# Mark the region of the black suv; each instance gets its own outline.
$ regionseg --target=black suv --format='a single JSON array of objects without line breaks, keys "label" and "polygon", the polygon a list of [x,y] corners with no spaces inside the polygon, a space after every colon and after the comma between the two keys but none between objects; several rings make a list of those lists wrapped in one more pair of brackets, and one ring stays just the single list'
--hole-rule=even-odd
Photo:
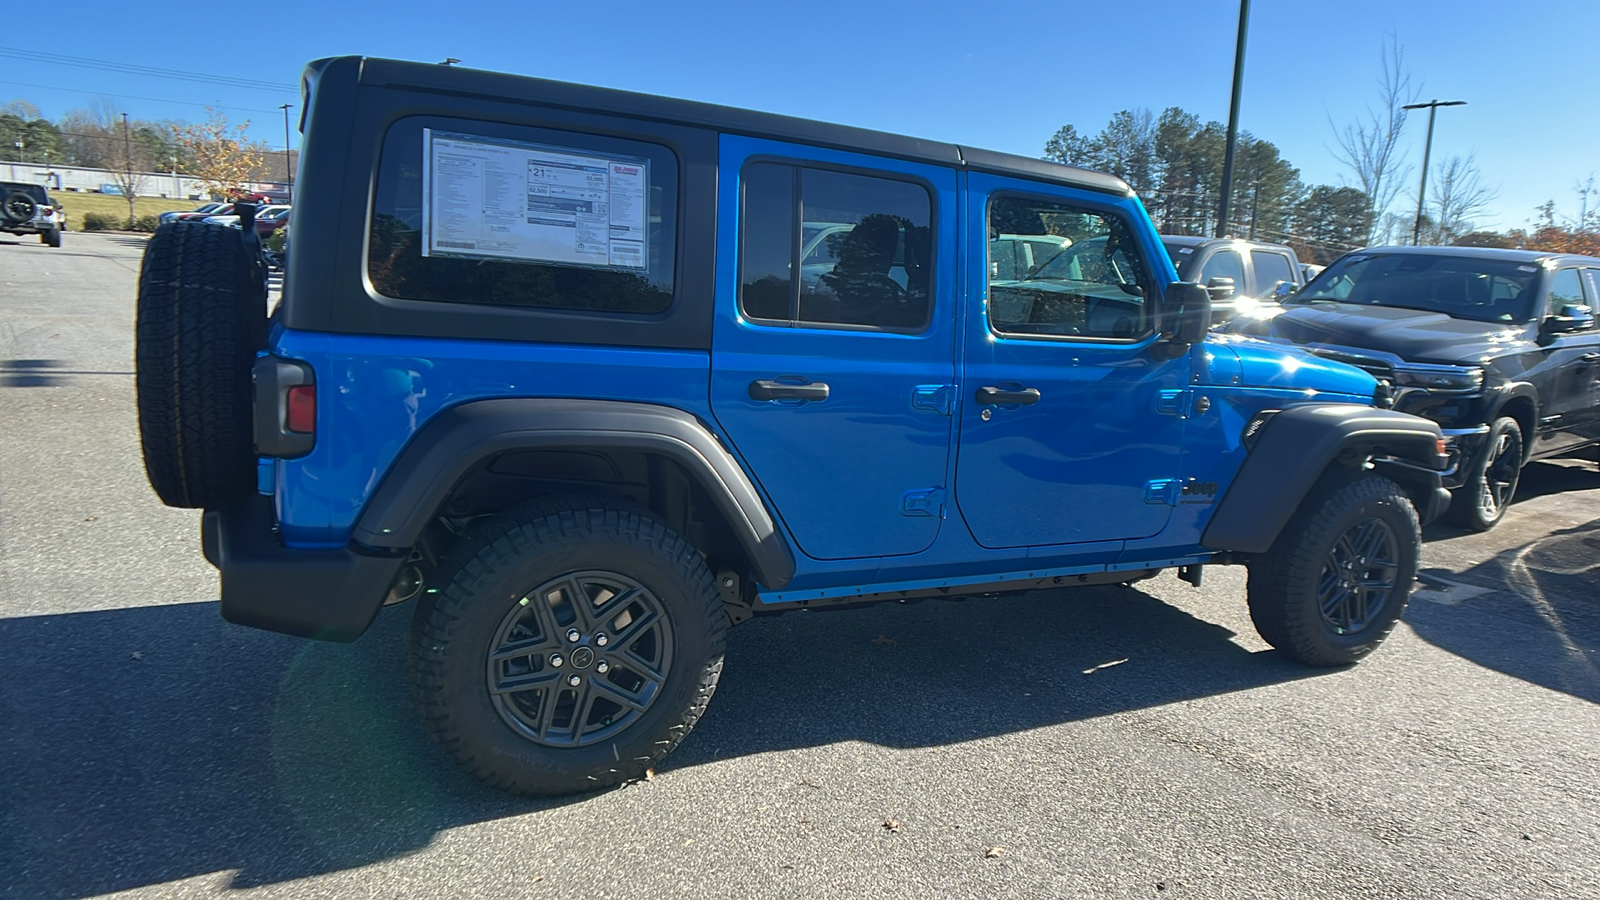
[{"label": "black suv", "polygon": [[1460,525],[1482,531],[1498,523],[1514,493],[1522,464],[1532,460],[1581,454],[1600,443],[1600,334],[1593,311],[1600,298],[1600,258],[1539,252],[1459,247],[1378,247],[1348,253],[1284,303],[1236,320],[1227,330],[1301,344],[1317,354],[1361,366],[1392,387],[1394,408],[1438,421],[1459,458],[1455,474],[1444,481],[1456,493],[1448,514]]},{"label": "black suv", "polygon": [[0,182],[0,232],[15,234],[39,234],[42,243],[54,248],[61,247],[61,233],[62,215],[59,208],[50,199],[41,185],[15,182]]}]

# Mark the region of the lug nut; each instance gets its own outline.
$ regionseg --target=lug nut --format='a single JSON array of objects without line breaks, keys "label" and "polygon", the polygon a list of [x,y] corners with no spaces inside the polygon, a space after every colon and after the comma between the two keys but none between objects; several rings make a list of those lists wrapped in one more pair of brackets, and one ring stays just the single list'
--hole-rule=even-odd
[{"label": "lug nut", "polygon": [[581,635],[577,629],[569,629],[566,635],[568,642],[579,642]]},{"label": "lug nut", "polygon": [[549,660],[549,663],[552,668],[560,668],[564,663],[564,659],[558,654],[552,654]]},{"label": "lug nut", "polygon": [[606,646],[608,643],[608,637],[602,633],[596,635],[594,641],[597,646]]},{"label": "lug nut", "polygon": [[597,673],[604,674],[608,672],[610,667],[606,661],[602,660],[596,666]]},{"label": "lug nut", "polygon": [[573,686],[577,686],[581,684],[581,677],[575,674],[570,676],[568,680],[569,685]]}]

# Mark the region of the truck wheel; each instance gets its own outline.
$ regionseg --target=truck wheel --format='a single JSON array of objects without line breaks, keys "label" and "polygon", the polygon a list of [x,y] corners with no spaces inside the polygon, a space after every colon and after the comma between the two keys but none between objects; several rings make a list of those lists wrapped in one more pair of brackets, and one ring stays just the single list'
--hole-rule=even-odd
[{"label": "truck wheel", "polygon": [[639,777],[677,746],[701,717],[717,685],[723,662],[726,620],[711,573],[697,550],[653,517],[608,500],[540,502],[494,516],[469,530],[441,564],[439,593],[426,593],[414,616],[410,655],[414,692],[426,729],[466,770],[496,787],[530,795],[562,795],[614,786]]},{"label": "truck wheel", "polygon": [[1479,459],[1471,461],[1467,479],[1455,492],[1446,516],[1450,522],[1473,531],[1487,531],[1502,519],[1513,497],[1520,478],[1524,446],[1520,427],[1512,417],[1500,417],[1492,423]]},{"label": "truck wheel", "polygon": [[1404,610],[1416,575],[1421,543],[1418,515],[1404,492],[1393,482],[1377,475],[1367,474],[1329,484],[1310,495],[1267,553],[1250,563],[1247,598],[1254,624],[1265,641],[1303,664],[1333,667],[1354,662],[1372,652],[1386,638]]},{"label": "truck wheel", "polygon": [[60,248],[62,240],[60,228],[57,228],[40,234],[41,242],[52,248]]},{"label": "truck wheel", "polygon": [[258,254],[249,252],[237,229],[195,221],[180,221],[161,225],[146,245],[139,278],[136,319],[136,391],[143,456],[150,484],[165,504],[177,507],[207,507],[255,489],[251,371],[256,351],[265,346],[267,330],[265,271]]}]

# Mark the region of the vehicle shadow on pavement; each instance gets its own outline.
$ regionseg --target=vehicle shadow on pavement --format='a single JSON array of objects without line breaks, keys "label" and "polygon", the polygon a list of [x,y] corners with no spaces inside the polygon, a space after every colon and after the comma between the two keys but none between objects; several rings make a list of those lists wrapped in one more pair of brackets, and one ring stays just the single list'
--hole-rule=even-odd
[{"label": "vehicle shadow on pavement", "polygon": [[[520,799],[484,787],[459,771],[425,736],[409,704],[404,648],[410,608],[391,609],[354,645],[320,644],[239,628],[220,621],[213,603],[184,604],[0,620],[0,658],[6,659],[0,709],[0,862],[0,895],[80,897],[233,870],[230,887],[251,887],[361,866],[423,849],[444,829],[574,803]],[[900,747],[948,744],[1317,675],[1271,652],[1251,652],[1231,641],[1231,633],[1134,590],[1108,587],[955,603],[946,601],[759,619],[730,631],[726,675],[707,716],[667,765],[678,770],[726,757],[860,740]]]},{"label": "vehicle shadow on pavement", "polygon": [[[1448,587],[1440,594],[1426,590],[1415,597],[1404,619],[1422,639],[1480,665],[1538,685],[1600,704],[1600,521],[1599,517],[1579,526],[1542,532],[1539,536],[1459,571],[1441,567],[1422,570],[1423,580],[1482,589],[1454,598],[1460,590]],[[1600,488],[1600,474],[1590,469],[1535,464],[1525,468],[1518,492],[1520,503],[1546,494]],[[1436,539],[1460,535],[1430,526],[1427,536]]]}]

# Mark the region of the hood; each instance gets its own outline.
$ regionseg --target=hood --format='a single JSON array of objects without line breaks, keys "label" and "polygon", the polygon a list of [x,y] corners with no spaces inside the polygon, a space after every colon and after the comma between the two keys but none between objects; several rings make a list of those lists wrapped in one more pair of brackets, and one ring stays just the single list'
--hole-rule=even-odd
[{"label": "hood", "polygon": [[1506,345],[1524,339],[1524,326],[1456,318],[1440,313],[1399,308],[1317,301],[1311,304],[1288,304],[1236,324],[1230,331],[1305,345],[1327,345],[1372,350],[1414,362],[1475,364],[1497,355]]},{"label": "hood", "polygon": [[1251,337],[1213,333],[1204,342],[1209,382],[1220,385],[1234,384],[1246,388],[1267,388],[1305,392],[1312,398],[1319,394],[1335,394],[1370,402],[1377,387],[1377,379],[1367,372],[1348,364],[1323,358],[1296,347],[1264,342]]}]

